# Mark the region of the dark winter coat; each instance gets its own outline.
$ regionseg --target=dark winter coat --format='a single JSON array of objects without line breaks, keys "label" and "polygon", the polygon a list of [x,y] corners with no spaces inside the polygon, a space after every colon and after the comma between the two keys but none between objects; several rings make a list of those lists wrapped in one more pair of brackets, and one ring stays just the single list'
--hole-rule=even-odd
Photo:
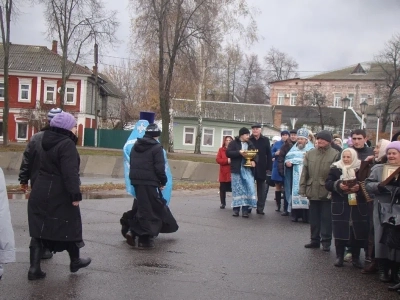
[{"label": "dark winter coat", "polygon": [[253,136],[250,136],[250,140],[256,149],[258,149],[258,160],[255,169],[255,174],[254,176],[256,180],[266,180],[266,175],[267,171],[272,171],[272,156],[269,138],[266,137],[262,135],[261,134],[258,140]]},{"label": "dark winter coat", "polygon": [[278,171],[280,176],[284,177],[285,163],[284,163],[286,155],[290,150],[293,146],[293,144],[291,140],[289,139],[288,138],[281,148],[280,151],[278,158]]},{"label": "dark winter coat", "polygon": [[276,182],[283,182],[284,180],[283,175],[282,177],[279,173],[278,166],[279,153],[278,156],[276,153],[281,149],[285,142],[282,140],[275,142],[271,150],[272,155],[274,159],[273,164],[272,174],[271,179]]},{"label": "dark winter coat", "polygon": [[32,187],[39,173],[40,161],[40,154],[43,150],[42,145],[43,133],[51,127],[47,126],[39,132],[33,135],[30,140],[23,154],[21,165],[20,167],[19,180],[21,184],[26,184],[30,181]]},{"label": "dark winter coat", "polygon": [[[244,159],[242,155],[240,154],[240,150],[242,150],[242,145],[240,140],[239,137],[235,137],[235,139],[229,143],[226,153],[227,157],[231,158],[231,163],[230,165],[231,173],[240,173],[240,170],[243,163],[242,162]],[[255,147],[251,141],[249,139],[248,144],[248,150],[255,150]],[[258,155],[256,155],[253,159],[257,164],[258,156]]]},{"label": "dark winter coat", "polygon": [[168,179],[167,178],[165,170],[165,160],[162,145],[156,140],[150,136],[145,135],[144,137],[137,140],[132,148],[130,155],[130,171],[129,176],[132,185],[148,185],[157,187],[166,185]]},{"label": "dark winter coat", "polygon": [[28,201],[28,217],[30,236],[55,241],[82,241],[82,226],[80,210],[79,206],[73,206],[72,202],[81,200],[79,172],[80,159],[76,147],[77,137],[70,131],[53,127],[43,133],[42,144],[43,150],[40,154],[40,164],[39,173],[34,185]]},{"label": "dark winter coat", "polygon": [[[342,174],[342,170],[336,167],[332,167],[325,182],[325,188],[331,193],[332,207],[332,218],[333,234],[335,239],[344,240],[350,240],[350,229],[352,229],[356,240],[367,240],[369,231],[368,218],[368,207],[361,190],[361,188],[357,194],[357,206],[349,206],[348,201],[348,194],[345,194],[340,188],[340,177]],[[355,173],[358,179],[358,172]]]},{"label": "dark winter coat", "polygon": [[219,172],[219,182],[231,182],[231,176],[230,165],[228,162],[228,157],[226,156],[226,152],[227,148],[225,147],[220,147],[218,153],[217,152],[216,162],[220,165]]},{"label": "dark winter coat", "polygon": [[372,148],[368,147],[366,145],[362,148],[352,148],[357,152],[358,158],[359,160],[364,161],[368,156],[372,156],[374,155],[373,150]]}]

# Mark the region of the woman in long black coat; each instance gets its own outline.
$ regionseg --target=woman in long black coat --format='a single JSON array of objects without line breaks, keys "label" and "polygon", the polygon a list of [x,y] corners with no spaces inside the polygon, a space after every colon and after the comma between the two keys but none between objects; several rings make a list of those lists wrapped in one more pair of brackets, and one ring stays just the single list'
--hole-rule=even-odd
[{"label": "woman in long black coat", "polygon": [[79,253],[79,249],[84,246],[82,238],[82,224],[79,203],[82,199],[80,188],[79,169],[80,159],[76,148],[77,136],[76,119],[70,114],[65,112],[56,115],[51,121],[50,129],[44,133],[42,141],[43,152],[41,153],[39,174],[34,185],[28,201],[28,220],[31,239],[30,248],[30,268],[28,272],[28,280],[35,280],[44,278],[47,274],[41,271],[40,262],[44,246],[53,252],[68,251],[71,260],[70,265],[70,271],[75,272],[91,263],[91,258],[81,259]]},{"label": "woman in long black coat", "polygon": [[[357,178],[357,172],[360,166],[360,162],[354,149],[348,148],[341,153],[341,160],[333,164],[325,184],[326,189],[331,192],[332,208],[332,222],[333,234],[335,239],[336,255],[337,259],[334,265],[342,268],[344,259],[345,247],[352,247],[352,263],[355,268],[363,268],[359,258],[361,248],[364,248],[368,237],[368,211],[367,204],[360,187],[358,183],[352,186],[346,184],[342,181]],[[350,199],[355,199],[352,203]]]}]

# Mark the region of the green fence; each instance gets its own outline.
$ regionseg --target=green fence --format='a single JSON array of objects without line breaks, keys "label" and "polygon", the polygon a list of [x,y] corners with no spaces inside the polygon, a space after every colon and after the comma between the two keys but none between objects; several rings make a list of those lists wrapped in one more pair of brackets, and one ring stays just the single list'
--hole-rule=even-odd
[{"label": "green fence", "polygon": [[[132,131],[130,130],[116,130],[102,129],[98,129],[97,132],[98,147],[109,148],[122,149]],[[84,139],[84,146],[94,147],[95,143],[95,129],[85,128]]]}]

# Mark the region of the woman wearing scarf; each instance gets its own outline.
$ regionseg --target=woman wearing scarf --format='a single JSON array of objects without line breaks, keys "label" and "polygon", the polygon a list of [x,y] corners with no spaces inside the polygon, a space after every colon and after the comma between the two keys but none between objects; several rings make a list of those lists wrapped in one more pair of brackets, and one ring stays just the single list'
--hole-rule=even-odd
[{"label": "woman wearing scarf", "polygon": [[352,247],[352,263],[355,268],[363,268],[360,259],[360,249],[363,248],[368,237],[368,222],[367,203],[361,192],[360,186],[357,182],[357,172],[360,166],[360,161],[357,157],[357,153],[354,149],[348,148],[341,153],[341,160],[333,164],[325,184],[326,189],[331,192],[332,198],[332,220],[333,234],[335,239],[336,255],[336,261],[334,265],[337,267],[343,267],[344,256],[345,252],[345,247]]},{"label": "woman wearing scarf", "polygon": [[[390,203],[392,198],[392,191],[397,187],[392,185],[380,186],[380,182],[382,182],[383,168],[383,164],[378,164],[373,167],[370,175],[366,180],[366,188],[369,194],[373,196],[374,209],[373,213],[375,244],[375,257],[379,265],[379,277],[380,281],[384,282],[397,281],[400,259],[400,250],[393,249],[379,242],[385,229],[380,222],[379,211],[379,203]],[[400,165],[400,141],[393,141],[386,148],[386,153],[388,164],[397,166]],[[391,269],[391,277],[388,275]]]},{"label": "woman wearing scarf", "polygon": [[[385,139],[381,139],[373,150],[374,156],[367,157],[367,159],[361,163],[360,169],[358,173],[361,187],[366,193],[365,186],[365,181],[370,175],[372,167],[377,164],[387,163],[386,150],[387,146],[389,145],[390,141]],[[373,208],[374,204],[371,198],[367,195],[368,208],[369,234],[368,239],[365,250],[365,261],[366,263],[363,270],[361,272],[364,274],[372,274],[378,272],[378,267],[377,262],[375,259],[374,234],[373,212]]]}]

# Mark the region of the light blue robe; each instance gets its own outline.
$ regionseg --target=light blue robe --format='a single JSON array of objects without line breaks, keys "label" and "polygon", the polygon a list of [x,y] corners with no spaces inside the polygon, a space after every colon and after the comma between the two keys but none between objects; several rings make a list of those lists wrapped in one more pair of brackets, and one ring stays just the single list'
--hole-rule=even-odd
[{"label": "light blue robe", "polygon": [[[139,120],[135,125],[133,130],[123,148],[124,164],[124,174],[126,187],[126,191],[134,197],[136,197],[136,194],[134,188],[131,183],[129,176],[130,168],[130,154],[133,146],[137,139],[143,137],[145,133],[146,128],[150,123],[146,120]],[[164,198],[167,202],[168,206],[171,199],[173,181],[172,174],[168,162],[166,151],[163,149],[164,156],[165,162],[165,169],[168,181],[162,193]]]},{"label": "light blue robe", "polygon": [[287,162],[291,162],[293,166],[292,171],[293,172],[292,177],[292,186],[291,193],[285,197],[289,197],[288,204],[289,202],[289,207],[288,211],[290,212],[293,208],[292,209],[293,204],[303,205],[302,206],[303,209],[308,209],[308,201],[306,198],[302,198],[299,194],[299,185],[301,174],[303,167],[303,162],[305,154],[310,150],[314,148],[314,146],[312,143],[308,142],[302,150],[297,147],[297,143],[292,147],[285,157],[285,166]]}]

